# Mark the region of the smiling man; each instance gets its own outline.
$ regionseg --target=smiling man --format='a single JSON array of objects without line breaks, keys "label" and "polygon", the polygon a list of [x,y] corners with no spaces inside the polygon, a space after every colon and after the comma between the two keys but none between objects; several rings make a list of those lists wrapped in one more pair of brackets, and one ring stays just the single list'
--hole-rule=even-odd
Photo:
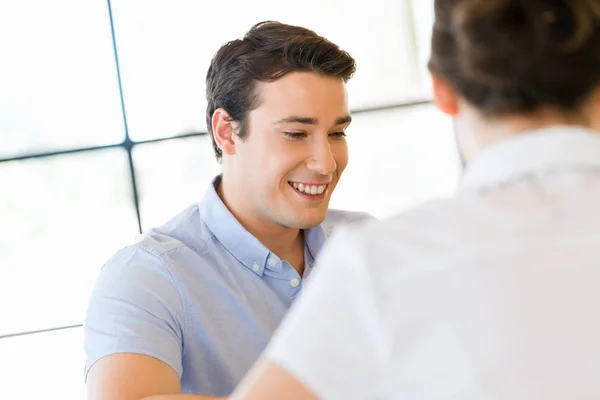
[{"label": "smiling man", "polygon": [[348,162],[345,131],[351,122],[345,87],[355,70],[354,59],[337,46],[308,29],[272,22],[256,24],[242,39],[228,42],[215,54],[207,75],[207,124],[217,160],[222,163],[222,174],[215,178],[200,203],[189,207],[163,226],[149,232],[138,242],[121,250],[104,266],[92,296],[85,322],[86,374],[89,399],[131,400],[160,395],[160,399],[206,398],[186,394],[201,393],[213,396],[228,396],[258,357],[311,272],[314,259],[333,228],[341,224],[369,218],[367,214],[329,210],[330,198]]}]

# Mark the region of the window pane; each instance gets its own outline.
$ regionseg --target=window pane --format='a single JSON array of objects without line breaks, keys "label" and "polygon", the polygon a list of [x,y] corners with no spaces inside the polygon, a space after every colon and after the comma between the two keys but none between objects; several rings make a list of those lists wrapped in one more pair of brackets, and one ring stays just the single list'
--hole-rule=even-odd
[{"label": "window pane", "polygon": [[2,379],[0,386],[0,399],[21,400],[44,399],[78,400],[85,399],[84,366],[83,337],[82,328],[75,328],[66,330],[0,339],[0,372]]},{"label": "window pane", "polygon": [[0,335],[82,323],[91,285],[102,265],[110,255],[126,242],[131,241],[137,233],[137,222],[133,207],[126,153],[119,148],[64,156],[0,163],[0,188],[4,189],[0,198],[0,219],[3,225],[0,234]]},{"label": "window pane", "polygon": [[231,1],[227,2],[227,23],[217,16],[223,14],[223,3],[188,0],[130,2],[126,0],[114,0],[113,6],[130,135],[137,140],[157,138],[192,131],[205,131],[205,77],[210,60],[219,47],[227,41],[241,36],[255,23],[269,19],[308,27],[337,43],[352,54],[357,61],[358,71],[349,84],[349,100],[352,109],[388,104],[427,96],[418,61],[418,49],[411,23],[412,13],[409,1],[387,0],[350,0],[342,2],[331,0],[308,0],[291,4],[279,0]]},{"label": "window pane", "polygon": [[432,31],[435,17],[434,8],[434,1],[412,0],[408,0],[411,2],[412,14],[414,23],[415,43],[418,50],[418,64],[420,68],[420,74],[423,78],[424,84],[429,94],[431,86],[430,84],[429,73],[427,66],[431,52],[431,43]]},{"label": "window pane", "polygon": [[140,192],[140,201],[141,217],[144,229],[158,226],[167,221],[188,206],[201,200],[213,177],[220,173],[221,169],[213,154],[211,142],[208,136],[181,139],[175,139],[163,142],[139,145],[134,148],[134,159]]},{"label": "window pane", "polygon": [[13,155],[92,145],[100,145],[120,142],[124,136],[124,132],[107,6],[105,1],[58,0],[53,1],[20,0],[18,1],[0,1],[0,51],[2,55],[0,81],[0,159]]},{"label": "window pane", "polygon": [[451,119],[441,113],[432,105],[414,107],[355,115],[351,126],[348,130],[350,161],[331,202],[331,207],[352,210],[367,211],[380,218],[385,217],[425,200],[450,194],[454,191],[460,174],[460,163],[455,145]]}]

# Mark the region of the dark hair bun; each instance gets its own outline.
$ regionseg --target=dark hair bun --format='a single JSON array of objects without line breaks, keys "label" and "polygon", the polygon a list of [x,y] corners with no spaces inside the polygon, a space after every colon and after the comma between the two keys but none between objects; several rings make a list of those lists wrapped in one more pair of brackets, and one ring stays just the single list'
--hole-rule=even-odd
[{"label": "dark hair bun", "polygon": [[[493,94],[506,97],[505,107],[492,105],[490,111],[528,111],[540,105],[553,105],[568,108],[576,106],[577,102],[600,80],[600,0],[436,0],[436,27],[434,31],[431,66],[434,71],[447,72],[452,76],[445,76],[471,94],[475,103],[484,101],[483,97]],[[451,46],[453,50],[450,58],[448,49],[442,49],[442,45]]]}]

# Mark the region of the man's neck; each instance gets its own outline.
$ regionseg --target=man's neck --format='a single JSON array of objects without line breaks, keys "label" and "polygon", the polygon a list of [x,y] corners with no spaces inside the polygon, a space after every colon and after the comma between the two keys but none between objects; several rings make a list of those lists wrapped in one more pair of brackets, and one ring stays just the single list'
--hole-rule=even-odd
[{"label": "man's neck", "polygon": [[289,262],[298,272],[302,276],[304,265],[304,248],[305,244],[304,235],[301,230],[280,225],[271,221],[266,221],[258,217],[245,209],[247,203],[243,201],[239,202],[235,201],[241,196],[235,196],[235,191],[228,187],[226,181],[222,181],[217,189],[217,193],[227,208],[244,228],[261,242],[267,248],[281,259]]}]

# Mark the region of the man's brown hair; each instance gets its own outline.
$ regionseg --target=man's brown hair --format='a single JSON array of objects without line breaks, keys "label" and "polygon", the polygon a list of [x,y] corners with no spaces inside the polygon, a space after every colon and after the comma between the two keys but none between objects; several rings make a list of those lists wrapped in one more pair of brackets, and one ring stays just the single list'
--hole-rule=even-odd
[{"label": "man's brown hair", "polygon": [[346,52],[340,49],[337,45],[318,35],[313,31],[302,27],[289,25],[271,21],[265,21],[254,25],[243,38],[231,41],[222,46],[213,58],[206,77],[206,94],[208,103],[206,113],[207,128],[212,140],[213,149],[218,162],[222,157],[222,153],[216,144],[212,130],[212,116],[217,108],[223,108],[239,126],[238,136],[243,139],[247,136],[247,114],[261,104],[256,88],[258,82],[272,82],[291,72],[312,72],[325,76],[339,77],[346,83],[355,73],[355,60]]}]

